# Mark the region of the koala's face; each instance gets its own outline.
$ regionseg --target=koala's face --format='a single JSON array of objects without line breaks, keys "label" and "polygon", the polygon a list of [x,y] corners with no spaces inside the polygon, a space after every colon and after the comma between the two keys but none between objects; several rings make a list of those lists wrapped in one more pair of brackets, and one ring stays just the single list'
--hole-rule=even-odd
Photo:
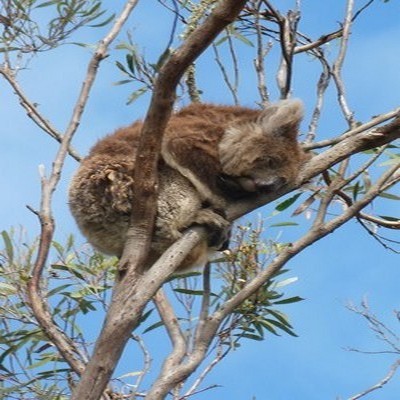
[{"label": "koala's face", "polygon": [[248,168],[236,172],[241,172],[237,176],[227,175],[221,176],[225,183],[225,187],[229,188],[231,193],[235,192],[244,194],[247,193],[262,193],[275,192],[288,184],[293,183],[298,173],[300,165],[303,159],[296,145],[293,149],[286,148],[288,154],[282,154],[279,156],[272,156],[260,157],[256,159],[251,163],[245,166]]},{"label": "koala's face", "polygon": [[260,115],[257,120],[251,123],[230,127],[226,132],[219,146],[222,174],[221,178],[223,190],[227,190],[229,196],[238,196],[256,192],[274,192],[286,185],[293,184],[299,172],[301,166],[307,158],[297,140],[298,128],[302,115],[302,105],[297,101],[284,100],[265,109]]},{"label": "koala's face", "polygon": [[238,183],[245,192],[268,192],[275,191],[284,186],[291,178],[284,175],[283,171],[281,172],[283,165],[280,159],[269,158],[265,160],[259,160],[254,167],[255,168],[248,171],[243,171],[243,175],[236,178]]}]

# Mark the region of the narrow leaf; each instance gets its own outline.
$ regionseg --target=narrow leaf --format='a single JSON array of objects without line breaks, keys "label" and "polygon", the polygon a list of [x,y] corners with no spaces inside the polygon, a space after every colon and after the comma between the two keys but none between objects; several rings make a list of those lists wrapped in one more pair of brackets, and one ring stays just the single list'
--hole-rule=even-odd
[{"label": "narrow leaf", "polygon": [[298,296],[294,296],[294,297],[289,298],[282,300],[280,300],[273,303],[276,304],[288,304],[297,302],[302,301],[305,299]]},{"label": "narrow leaf", "polygon": [[301,195],[301,193],[298,193],[293,196],[278,204],[275,208],[278,211],[283,211],[291,206]]},{"label": "narrow leaf", "polygon": [[11,239],[7,231],[3,230],[1,233],[4,242],[6,254],[8,259],[8,261],[11,265],[13,263],[14,255],[13,247]]}]

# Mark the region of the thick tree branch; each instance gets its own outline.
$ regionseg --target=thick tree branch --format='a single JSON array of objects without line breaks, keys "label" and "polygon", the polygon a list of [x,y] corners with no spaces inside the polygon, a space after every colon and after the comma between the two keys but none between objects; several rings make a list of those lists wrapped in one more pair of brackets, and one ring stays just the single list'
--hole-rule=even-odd
[{"label": "thick tree branch", "polygon": [[[194,30],[181,47],[173,53],[161,68],[154,89],[149,110],[144,121],[138,155],[141,168],[135,169],[135,186],[132,200],[134,204],[132,216],[132,223],[128,232],[123,255],[120,263],[122,268],[136,271],[144,266],[151,237],[152,228],[154,221],[157,177],[156,176],[156,167],[161,144],[161,138],[169,118],[175,98],[175,91],[178,84],[185,71],[194,61],[212,42],[219,33],[228,25],[233,22],[247,1],[224,0],[219,2],[213,11],[203,24]],[[125,281],[131,278],[129,272],[124,277]]]}]

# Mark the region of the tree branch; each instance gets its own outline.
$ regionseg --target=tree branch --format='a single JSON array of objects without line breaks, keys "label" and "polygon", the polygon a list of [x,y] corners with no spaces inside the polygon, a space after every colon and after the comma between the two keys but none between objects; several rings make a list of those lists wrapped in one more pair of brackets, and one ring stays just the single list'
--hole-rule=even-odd
[{"label": "tree branch", "polygon": [[[8,65],[0,66],[0,74],[3,76],[13,89],[18,98],[21,105],[26,111],[29,118],[41,129],[48,134],[58,142],[61,143],[63,138],[61,133],[54,127],[52,126],[51,122],[46,119],[38,109],[35,103],[32,103],[25,94],[22,89],[19,85],[11,69]],[[73,148],[69,147],[68,152],[75,160],[79,162],[81,158],[77,152]]]},{"label": "tree branch", "polygon": [[348,400],[357,400],[378,389],[380,389],[385,385],[392,379],[400,365],[400,359],[393,363],[392,365],[389,370],[389,371],[385,377],[373,386],[358,394],[349,398]]},{"label": "tree branch", "polygon": [[32,310],[44,332],[54,344],[71,367],[78,375],[83,371],[85,360],[68,336],[58,328],[52,317],[49,306],[40,284],[43,271],[46,264],[52,239],[55,229],[55,224],[52,214],[52,200],[53,194],[59,182],[65,159],[72,139],[80,122],[81,117],[84,110],[93,84],[96,77],[99,64],[107,55],[108,48],[119,32],[132,10],[137,5],[137,0],[129,0],[120,16],[116,20],[108,34],[101,40],[95,53],[89,62],[88,69],[68,126],[61,140],[61,144],[54,160],[52,170],[49,177],[42,176],[42,195],[39,216],[41,227],[41,233],[38,253],[32,271],[32,275],[28,282],[27,292]]},{"label": "tree branch", "polygon": [[346,99],[345,89],[341,74],[342,69],[348,46],[351,25],[353,20],[352,16],[354,5],[354,0],[347,0],[346,14],[343,25],[343,31],[341,39],[339,53],[337,58],[333,65],[332,70],[332,74],[337,88],[338,94],[338,100],[343,113],[346,120],[350,128],[354,128],[354,119],[353,112],[351,112]]}]

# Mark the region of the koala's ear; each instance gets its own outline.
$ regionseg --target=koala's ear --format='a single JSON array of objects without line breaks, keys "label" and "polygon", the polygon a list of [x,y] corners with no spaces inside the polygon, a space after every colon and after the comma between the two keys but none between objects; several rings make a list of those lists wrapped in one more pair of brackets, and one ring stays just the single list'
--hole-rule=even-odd
[{"label": "koala's ear", "polygon": [[284,100],[268,105],[263,111],[258,120],[258,122],[262,127],[264,133],[270,135],[284,136],[295,140],[297,137],[299,125],[303,117],[303,103],[297,99],[291,99],[289,100]]}]

